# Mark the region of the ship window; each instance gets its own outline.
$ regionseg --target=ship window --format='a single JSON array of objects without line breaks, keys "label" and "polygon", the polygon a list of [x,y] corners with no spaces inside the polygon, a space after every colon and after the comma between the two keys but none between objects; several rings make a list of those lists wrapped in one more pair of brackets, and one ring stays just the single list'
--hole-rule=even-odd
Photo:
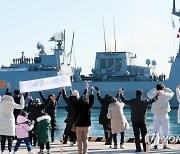
[{"label": "ship window", "polygon": [[115,63],[116,67],[115,65],[115,70],[116,72],[120,72],[122,69],[122,59],[120,58],[116,58]]},{"label": "ship window", "polygon": [[129,65],[128,70],[130,73],[131,74],[133,74],[133,70],[131,66],[130,67]]},{"label": "ship window", "polygon": [[142,68],[143,69],[139,69],[139,74],[142,76],[144,76],[144,69]]},{"label": "ship window", "polygon": [[112,58],[108,58],[108,68],[112,67],[114,64],[114,59]]},{"label": "ship window", "polygon": [[133,74],[139,74],[137,66],[136,68],[134,68]]},{"label": "ship window", "polygon": [[104,58],[103,57],[100,61],[100,69],[106,69],[106,59]]},{"label": "ship window", "polygon": [[34,58],[34,63],[41,63],[41,58],[37,57]]}]

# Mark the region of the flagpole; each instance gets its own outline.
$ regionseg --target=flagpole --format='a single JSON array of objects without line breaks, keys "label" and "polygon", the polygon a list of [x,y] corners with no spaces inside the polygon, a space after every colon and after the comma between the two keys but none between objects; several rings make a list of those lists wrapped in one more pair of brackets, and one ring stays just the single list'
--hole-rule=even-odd
[{"label": "flagpole", "polygon": [[113,16],[113,21],[114,31],[114,35],[115,47],[115,53],[116,51],[116,42],[115,29],[115,25],[114,18]]}]

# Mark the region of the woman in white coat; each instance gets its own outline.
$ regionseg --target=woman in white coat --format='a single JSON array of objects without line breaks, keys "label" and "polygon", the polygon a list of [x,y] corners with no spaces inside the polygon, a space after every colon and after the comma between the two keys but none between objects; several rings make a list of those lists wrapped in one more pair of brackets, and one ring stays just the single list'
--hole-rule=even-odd
[{"label": "woman in white coat", "polygon": [[124,148],[122,146],[124,142],[124,131],[130,128],[126,118],[123,111],[124,103],[117,101],[118,100],[114,97],[113,97],[110,105],[109,106],[107,116],[107,118],[111,120],[111,128],[114,145],[114,148],[117,149],[117,133],[121,133],[121,137],[120,148]]},{"label": "woman in white coat", "polygon": [[20,102],[20,104],[17,104],[15,103],[11,93],[9,92],[1,98],[0,103],[0,126],[1,144],[1,153],[3,154],[5,149],[5,142],[7,137],[8,143],[8,147],[9,153],[11,153],[12,143],[12,137],[15,136],[15,120],[14,115],[13,113],[14,109],[23,109],[24,107],[24,98],[22,95]]}]

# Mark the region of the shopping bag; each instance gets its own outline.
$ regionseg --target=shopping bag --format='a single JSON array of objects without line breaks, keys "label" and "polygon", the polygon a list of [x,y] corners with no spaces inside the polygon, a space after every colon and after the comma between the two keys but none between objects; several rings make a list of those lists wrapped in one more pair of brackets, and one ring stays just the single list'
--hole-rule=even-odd
[{"label": "shopping bag", "polygon": [[71,129],[71,131],[76,132],[76,127],[74,123]]}]

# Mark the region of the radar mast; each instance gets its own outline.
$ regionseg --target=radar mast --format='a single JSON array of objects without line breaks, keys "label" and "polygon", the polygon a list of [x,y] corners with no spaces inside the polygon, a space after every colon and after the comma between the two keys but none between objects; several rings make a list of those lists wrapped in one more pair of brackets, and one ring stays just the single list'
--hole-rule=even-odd
[{"label": "radar mast", "polygon": [[176,16],[180,17],[180,10],[178,11],[176,10],[175,1],[176,0],[173,0],[173,5],[172,14]]}]

